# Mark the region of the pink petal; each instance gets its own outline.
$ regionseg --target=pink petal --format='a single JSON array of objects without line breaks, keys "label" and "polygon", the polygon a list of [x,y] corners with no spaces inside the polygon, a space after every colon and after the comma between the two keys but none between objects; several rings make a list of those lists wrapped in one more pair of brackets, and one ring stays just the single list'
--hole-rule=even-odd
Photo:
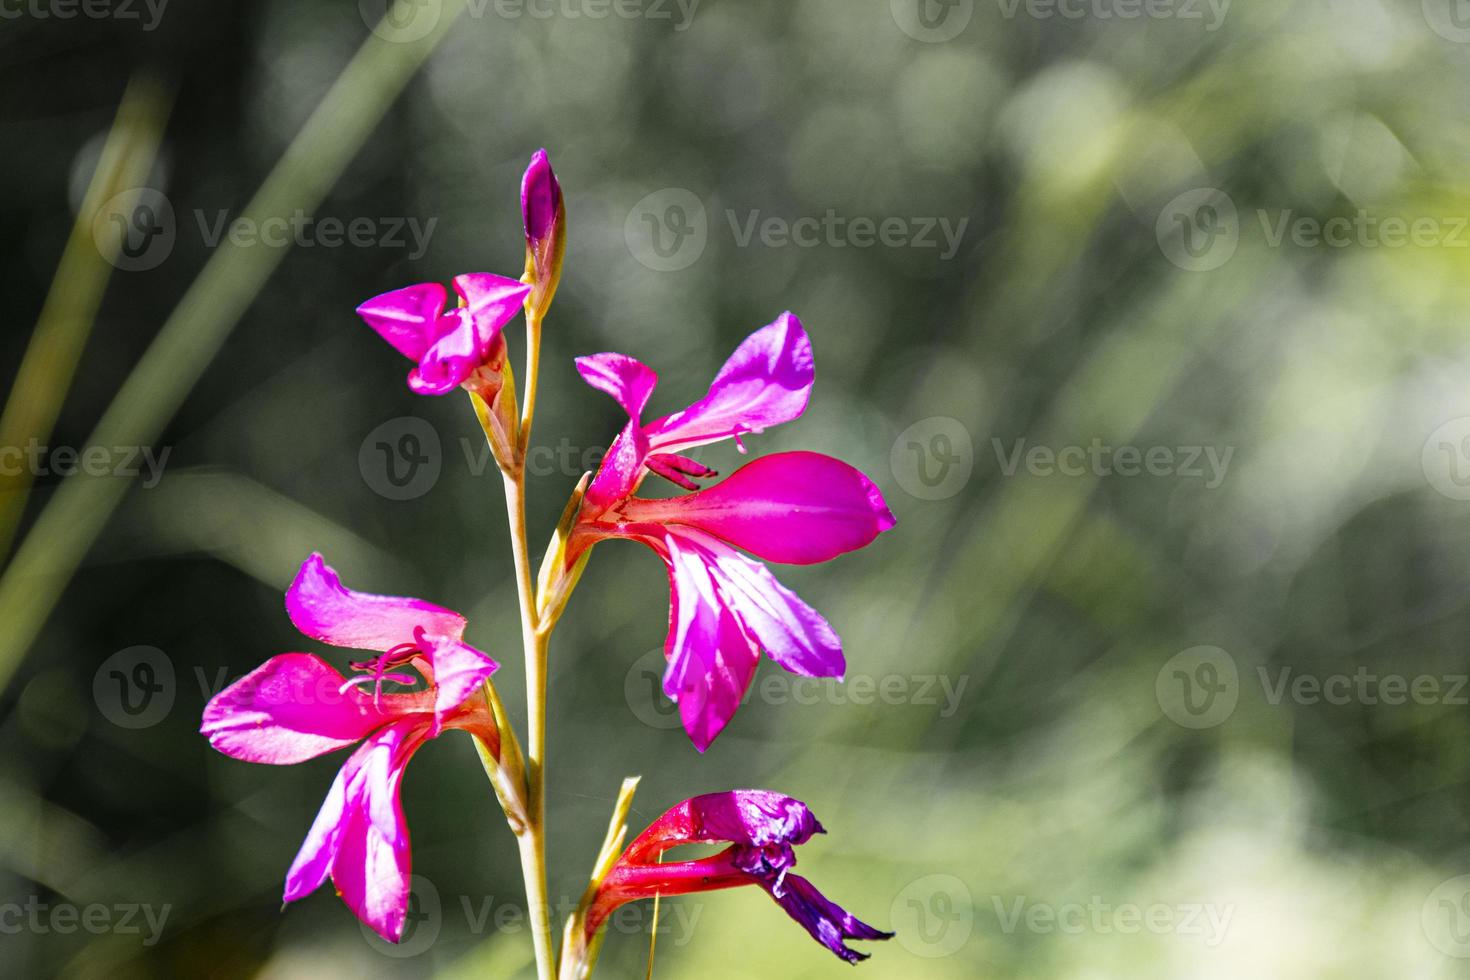
[{"label": "pink petal", "polygon": [[455,277],[453,283],[467,310],[476,321],[482,324],[481,333],[492,338],[519,313],[532,287],[515,279],[488,273],[467,273]]},{"label": "pink petal", "polygon": [[432,664],[436,722],[430,733],[436,735],[444,720],[467,700],[478,692],[482,686],[498,668],[498,664],[480,651],[461,642],[443,641],[434,643],[428,653]]},{"label": "pink petal", "polygon": [[438,337],[438,321],[444,310],[447,297],[446,289],[440,283],[422,283],[387,292],[363,303],[356,309],[359,315],[399,352],[416,361],[422,357]]},{"label": "pink petal", "polygon": [[788,312],[769,325],[750,335],[735,351],[717,375],[706,396],[688,408],[652,423],[646,430],[652,451],[667,452],[761,431],[767,427],[797,418],[805,409],[814,380],[814,364],[810,341],[797,317]]},{"label": "pink petal", "polygon": [[635,359],[618,353],[604,353],[576,358],[575,364],[579,373],[587,384],[609,395],[636,421],[641,415],[657,383],[657,375],[653,370]]},{"label": "pink petal", "polygon": [[558,213],[562,206],[562,192],[558,181],[551,167],[546,149],[541,149],[534,154],[523,177],[521,192],[521,199],[525,234],[528,244],[534,249],[537,244],[551,235]]},{"label": "pink petal", "polygon": [[449,327],[426,351],[408,375],[409,388],[418,394],[439,395],[451,392],[470,376],[485,359],[486,351],[482,349],[476,321],[466,309],[460,308],[451,311],[441,318],[441,325]]},{"label": "pink petal", "polygon": [[459,641],[466,626],[466,620],[457,613],[419,599],[387,596],[352,591],[342,585],[336,572],[317,554],[312,554],[303,564],[286,595],[286,607],[292,622],[306,635],[324,643],[351,648],[385,652],[397,646],[416,642],[415,630],[421,627],[430,638]]},{"label": "pink petal", "polygon": [[632,498],[619,509],[629,521],[681,524],[699,528],[767,560],[797,564],[813,564],[868,545],[881,532],[893,526],[894,519],[877,487],[860,471],[839,460],[814,452],[790,452],[763,457],[750,462],[721,482],[685,496],[655,500]]},{"label": "pink petal", "polygon": [[729,609],[722,602],[710,573],[709,560],[696,549],[685,548],[672,534],[667,536],[671,592],[670,628],[665,646],[670,665],[664,679],[665,693],[678,703],[683,725],[698,750],[704,752],[735,714],[753,677],[760,654]]},{"label": "pink petal", "polygon": [[579,373],[589,385],[611,396],[629,414],[629,422],[611,446],[585,496],[590,506],[599,509],[608,507],[632,493],[640,481],[648,447],[639,419],[658,381],[654,371],[631,357],[612,352],[577,358],[576,363]]},{"label": "pink petal", "polygon": [[344,677],[319,657],[304,653],[290,653],[274,657],[212,698],[205,709],[201,731],[218,751],[244,761],[273,764],[294,764],[352,744],[408,711],[427,709],[422,698],[402,694],[383,697],[376,706],[373,697],[354,688],[342,689]]},{"label": "pink petal", "polygon": [[408,831],[401,807],[400,792],[404,770],[413,753],[428,736],[420,719],[407,719],[385,727],[362,745],[346,762],[287,876],[286,902],[301,898],[321,883],[327,870],[344,901],[363,922],[389,941],[397,942],[401,936],[409,898],[411,858]]},{"label": "pink petal", "polygon": [[726,842],[762,847],[772,844],[800,845],[824,830],[806,804],[794,798],[771,791],[746,789],[707,794],[687,800],[666,811],[627,847],[623,860],[650,864],[667,849],[684,844]]},{"label": "pink petal", "polygon": [[676,540],[685,552],[693,551],[704,562],[725,603],[754,643],[782,668],[806,676],[841,678],[845,672],[845,660],[839,638],[825,618],[780,584],[764,566],[737,552],[723,542],[699,531],[681,528],[667,533],[671,552]]}]

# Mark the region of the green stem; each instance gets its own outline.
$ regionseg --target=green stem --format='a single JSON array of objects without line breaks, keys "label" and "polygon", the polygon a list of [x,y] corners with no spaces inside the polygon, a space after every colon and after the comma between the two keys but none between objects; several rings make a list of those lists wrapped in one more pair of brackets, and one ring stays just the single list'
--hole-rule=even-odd
[{"label": "green stem", "polygon": [[525,394],[519,436],[519,450],[511,468],[503,474],[520,613],[525,663],[528,733],[526,766],[527,824],[518,839],[533,936],[539,980],[554,980],[557,970],[548,898],[545,849],[545,747],[547,676],[547,650],[551,628],[540,623],[531,569],[526,528],[524,460],[535,410],[540,340],[540,320],[528,310]]}]

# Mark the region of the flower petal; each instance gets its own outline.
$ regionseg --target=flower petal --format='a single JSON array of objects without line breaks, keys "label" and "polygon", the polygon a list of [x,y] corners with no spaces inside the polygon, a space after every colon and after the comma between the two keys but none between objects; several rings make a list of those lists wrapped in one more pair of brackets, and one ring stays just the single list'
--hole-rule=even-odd
[{"label": "flower petal", "polygon": [[705,397],[688,408],[651,423],[646,430],[652,451],[667,452],[760,431],[767,427],[797,418],[805,409],[814,380],[814,364],[810,341],[797,316],[788,312],[769,325],[751,334],[737,349],[720,370]]},{"label": "flower petal", "polygon": [[447,294],[443,285],[431,282],[413,285],[388,292],[368,300],[356,309],[362,319],[402,354],[418,362],[439,336],[438,321],[444,310]]},{"label": "flower petal", "polygon": [[841,678],[845,672],[845,660],[839,638],[826,619],[777,581],[766,567],[733,550],[729,545],[704,533],[691,529],[680,528],[667,533],[670,540],[678,538],[685,550],[696,550],[708,567],[726,606],[737,616],[745,632],[774,661],[785,669],[804,676]]},{"label": "flower petal", "polygon": [[463,300],[467,311],[479,326],[479,335],[483,338],[493,339],[507,323],[518,314],[532,287],[515,279],[488,273],[466,273],[455,277],[453,281],[456,291]]},{"label": "flower petal", "polygon": [[666,811],[627,847],[625,860],[650,864],[670,848],[691,843],[730,842],[759,848],[774,844],[800,845],[824,830],[808,807],[800,800],[768,790],[741,789],[703,795],[687,800]]},{"label": "flower petal", "polygon": [[440,727],[465,701],[476,694],[499,666],[495,661],[477,649],[461,642],[441,641],[432,644],[428,652],[433,674],[433,684],[435,692],[435,726],[430,734],[437,734]]},{"label": "flower petal", "polygon": [[710,562],[697,549],[686,548],[671,534],[667,538],[671,596],[670,629],[665,643],[669,666],[664,679],[664,693],[677,702],[685,729],[699,751],[704,752],[735,714],[754,675],[760,654],[738,621],[721,600],[710,572]]},{"label": "flower petal", "polygon": [[635,359],[616,353],[605,353],[577,358],[577,369],[586,383],[612,397],[628,414],[630,420],[611,446],[585,496],[590,508],[599,509],[608,507],[632,493],[641,479],[643,464],[648,452],[648,443],[644,436],[640,417],[657,383],[657,373]]},{"label": "flower petal", "polygon": [[420,627],[431,639],[459,641],[466,626],[466,620],[457,613],[419,599],[387,596],[352,591],[342,585],[336,572],[326,564],[320,554],[312,554],[303,564],[286,595],[286,607],[292,621],[304,634],[321,642],[344,647],[385,652],[397,646],[416,642],[415,629]]},{"label": "flower petal", "polygon": [[561,187],[550,164],[547,152],[543,147],[534,154],[523,177],[521,189],[521,201],[525,234],[528,246],[534,250],[537,244],[549,238],[554,230],[558,215],[563,206]]},{"label": "flower petal", "polygon": [[881,931],[863,922],[823,896],[807,879],[795,874],[788,874],[775,881],[760,878],[756,879],[792,918],[800,924],[820,943],[842,959],[850,963],[856,963],[868,958],[869,954],[861,953],[845,945],[844,940],[885,940],[892,937],[894,933]]},{"label": "flower petal", "polygon": [[386,939],[395,943],[401,936],[409,899],[411,858],[408,831],[401,808],[400,791],[404,770],[414,751],[426,740],[427,733],[421,719],[406,719],[383,728],[362,745],[346,762],[287,876],[286,902],[301,898],[322,882],[327,866],[338,893],[358,917]]},{"label": "flower petal", "polygon": [[747,464],[719,483],[684,496],[664,499],[631,499],[619,509],[629,521],[683,524],[699,528],[770,561],[810,565],[865,546],[895,522],[878,488],[863,473],[840,460],[814,452],[791,452],[762,457]]},{"label": "flower petal", "polygon": [[201,732],[220,753],[245,761],[272,764],[295,764],[352,744],[409,711],[427,709],[423,698],[398,693],[375,700],[355,687],[343,688],[344,677],[321,658],[307,653],[289,653],[275,657],[215,695],[205,708]]}]

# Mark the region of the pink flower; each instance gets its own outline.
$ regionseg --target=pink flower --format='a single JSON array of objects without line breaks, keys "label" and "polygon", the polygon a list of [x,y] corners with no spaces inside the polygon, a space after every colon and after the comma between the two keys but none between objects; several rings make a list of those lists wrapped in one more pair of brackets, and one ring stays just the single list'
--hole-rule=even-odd
[{"label": "pink flower", "polygon": [[[796,862],[794,847],[825,831],[802,801],[764,790],[737,790],[695,797],[668,810],[630,844],[601,883],[586,916],[584,944],[590,942],[610,914],[623,903],[659,895],[669,896],[749,885],[761,887],[818,942],[847,962],[855,963],[869,957],[847,946],[845,940],[885,940],[894,935],[869,926],[825,898],[807,879],[789,872]],[[682,845],[729,842],[731,846],[709,857],[681,862],[657,863],[663,852]]]},{"label": "pink flower", "polygon": [[546,150],[542,149],[534,154],[522,180],[521,201],[527,252],[525,281],[532,283],[534,288],[528,305],[543,315],[551,302],[559,282],[566,245],[566,211],[560,185],[550,164]]},{"label": "pink flower", "polygon": [[[498,733],[482,687],[498,666],[488,656],[461,641],[467,621],[459,614],[418,599],[374,595],[347,590],[318,554],[305,561],[286,595],[287,612],[299,630],[322,643],[380,652],[380,656],[352,665],[359,673],[348,679],[315,654],[293,653],[278,655],[216,695],[205,709],[201,731],[220,752],[243,761],[281,765],[298,763],[363,740],[361,746],[346,760],[286,877],[285,902],[306,897],[330,875],[339,894],[357,916],[385,938],[397,942],[402,933],[410,888],[410,847],[399,792],[405,768],[416,749],[448,728],[470,731],[498,756]],[[382,684],[412,685],[418,681],[407,669],[415,669],[428,686],[413,691],[382,693]]]},{"label": "pink flower", "polygon": [[370,299],[356,309],[361,318],[401,353],[417,363],[408,376],[408,387],[418,394],[443,395],[462,385],[476,389],[490,402],[499,390],[506,349],[501,330],[519,311],[532,287],[515,280],[488,273],[469,273],[455,277],[453,284],[461,304],[446,311],[447,291],[440,283],[423,283],[394,290]]},{"label": "pink flower", "polygon": [[640,417],[657,380],[652,370],[625,355],[605,354],[579,359],[577,366],[588,383],[612,395],[631,417],[587,490],[567,554],[568,567],[591,545],[612,536],[637,540],[653,549],[668,566],[671,597],[664,692],[678,703],[684,727],[699,750],[704,751],[734,715],[754,675],[762,650],[785,669],[806,676],[844,676],[845,660],[839,638],[825,619],[737,548],[771,561],[810,565],[865,546],[895,522],[876,486],[861,472],[839,460],[813,452],[782,453],[755,460],[714,486],[669,499],[645,499],[632,496],[649,471],[687,488],[715,472],[673,451],[754,432],[797,417],[805,409],[814,375],[810,343],[798,319],[789,312],[742,343],[716,377],[705,398],[686,409],[644,425]]}]

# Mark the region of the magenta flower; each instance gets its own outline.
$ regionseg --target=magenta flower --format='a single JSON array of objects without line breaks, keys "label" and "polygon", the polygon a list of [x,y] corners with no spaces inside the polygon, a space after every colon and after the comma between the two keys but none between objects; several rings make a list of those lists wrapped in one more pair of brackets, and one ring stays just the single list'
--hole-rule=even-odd
[{"label": "magenta flower", "polygon": [[846,666],[840,640],[826,620],[737,547],[769,561],[810,565],[865,546],[895,522],[878,489],[864,474],[840,460],[812,452],[782,453],[754,460],[718,484],[676,498],[644,499],[631,496],[649,471],[687,488],[715,472],[673,451],[763,430],[767,426],[794,419],[805,409],[814,376],[810,343],[798,319],[789,312],[742,343],[715,378],[704,400],[645,426],[640,417],[657,380],[652,370],[625,355],[605,354],[579,359],[577,366],[588,383],[612,395],[631,416],[587,490],[567,554],[568,566],[597,541],[615,537],[637,540],[653,549],[668,566],[671,597],[664,692],[678,703],[683,725],[698,749],[703,752],[733,717],[753,678],[762,650],[785,669],[804,676],[842,677]]},{"label": "magenta flower", "polygon": [[[695,797],[668,810],[630,844],[601,883],[586,916],[584,942],[588,945],[611,913],[625,902],[661,895],[668,896],[750,885],[761,887],[816,940],[846,962],[856,963],[869,957],[847,946],[845,940],[885,940],[894,935],[867,925],[825,898],[807,879],[789,872],[796,862],[794,847],[825,831],[802,801],[764,790],[737,790]],[[731,846],[709,857],[681,862],[657,863],[663,852],[683,845],[728,842]]]},{"label": "magenta flower", "polygon": [[462,385],[473,388],[492,402],[501,385],[500,375],[506,352],[502,329],[519,311],[532,287],[515,280],[488,273],[467,273],[452,280],[461,304],[446,311],[447,291],[440,283],[423,283],[397,289],[370,299],[356,309],[361,318],[401,353],[417,363],[408,376],[408,386],[419,395],[443,395]]},{"label": "magenta flower", "polygon": [[560,185],[550,164],[546,149],[541,149],[534,154],[522,180],[521,201],[527,252],[525,280],[533,284],[534,290],[528,302],[530,306],[543,315],[550,304],[559,282],[566,245],[566,212]]},{"label": "magenta flower", "polygon": [[[482,687],[498,665],[486,655],[461,641],[466,622],[459,614],[418,599],[375,595],[349,591],[319,555],[313,554],[302,566],[286,595],[287,613],[303,634],[330,645],[378,651],[380,656],[352,665],[358,673],[348,680],[320,657],[305,653],[280,654],[220,692],[206,706],[201,731],[220,752],[243,761],[281,765],[298,763],[363,740],[363,744],[346,760],[287,875],[283,901],[292,902],[312,893],[330,875],[338,893],[355,914],[383,937],[396,943],[402,934],[410,889],[410,845],[399,794],[405,767],[417,748],[446,729],[463,729],[477,736],[498,757],[500,738]],[[428,686],[411,691],[383,693],[382,684],[412,685],[418,681],[407,669],[415,669]]]}]

